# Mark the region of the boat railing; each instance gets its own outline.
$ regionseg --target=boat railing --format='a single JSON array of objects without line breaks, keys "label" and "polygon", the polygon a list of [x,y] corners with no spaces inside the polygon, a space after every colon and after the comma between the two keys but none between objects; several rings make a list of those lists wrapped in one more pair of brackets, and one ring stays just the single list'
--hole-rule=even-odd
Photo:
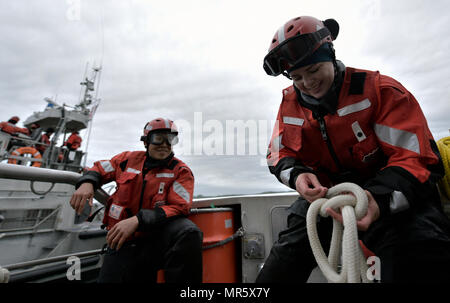
[{"label": "boat railing", "polygon": [[35,282],[43,279],[44,283],[46,278],[55,279],[63,279],[68,278],[69,265],[76,259],[78,259],[79,265],[83,267],[85,272],[91,270],[91,271],[98,272],[101,261],[100,255],[102,254],[102,249],[101,249],[78,252],[57,256],[11,264],[4,266],[0,266],[0,283],[17,282]]},{"label": "boat railing", "polygon": [[[76,172],[59,170],[3,163],[0,163],[0,178],[5,179],[30,181],[30,187],[33,182],[49,182],[53,184],[64,184],[75,185],[82,174]],[[62,262],[67,261],[69,257],[74,256],[91,263],[94,267],[98,263],[97,259],[89,261],[92,258],[97,257],[101,253],[101,249],[86,251],[70,253],[69,255],[63,255],[7,265],[0,264],[0,275],[6,271],[11,271],[11,281],[20,280],[22,276],[33,277],[37,273],[32,269],[36,266],[41,265],[50,266],[48,270],[51,271],[66,264],[56,265]],[[0,238],[12,235],[16,235],[22,233],[39,232],[38,229],[53,219],[59,212],[63,206],[59,205],[49,213],[44,215],[33,226],[4,229],[0,230]],[[95,192],[94,197],[100,203],[105,204],[110,195],[100,188]]]},{"label": "boat railing", "polygon": [[[4,163],[0,163],[0,178],[20,180],[29,181],[46,182],[67,184],[74,185],[78,182],[78,180],[82,175],[79,173],[46,168],[33,167],[18,165]],[[102,204],[106,204],[106,202],[109,196],[101,187],[94,194],[95,199]]]},{"label": "boat railing", "polygon": [[65,255],[63,255],[52,257],[45,258],[29,261],[12,264],[7,265],[3,266],[2,267],[10,271],[25,268],[41,265],[53,263],[61,261],[65,261],[69,258],[72,257],[76,257],[80,258],[90,256],[97,255],[101,253],[103,249],[95,249],[97,250],[92,250],[80,252],[76,252]]},{"label": "boat railing", "polygon": [[[82,170],[81,162],[84,155],[85,155],[81,150],[71,151],[66,148],[57,146],[50,144],[45,144],[36,140],[29,136],[22,134],[18,134],[18,136],[14,136],[0,131],[0,161],[5,160],[16,160],[16,162],[27,166],[35,163],[39,163],[38,167],[44,167],[62,170],[66,170],[78,172]],[[45,152],[37,157],[29,156],[25,156],[12,153],[16,150],[22,147],[35,147],[37,144],[46,147]]]}]

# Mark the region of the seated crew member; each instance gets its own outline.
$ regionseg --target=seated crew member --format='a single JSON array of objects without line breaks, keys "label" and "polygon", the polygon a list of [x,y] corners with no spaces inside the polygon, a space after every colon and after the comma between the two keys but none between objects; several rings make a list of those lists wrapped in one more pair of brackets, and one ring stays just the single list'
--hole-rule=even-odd
[{"label": "seated crew member", "polygon": [[200,283],[202,279],[202,233],[196,225],[186,217],[189,213],[193,198],[194,178],[190,168],[173,154],[172,146],[178,142],[178,133],[173,121],[166,119],[158,118],[146,123],[142,138],[146,151],[126,151],[115,156],[110,160],[97,161],[80,179],[70,202],[77,213],[81,213],[87,200],[91,206],[94,193],[101,185],[114,181],[117,183],[117,190],[108,200],[103,222],[108,232],[106,239],[108,246],[99,276],[98,282],[155,282],[157,270],[164,269],[166,283]]}]

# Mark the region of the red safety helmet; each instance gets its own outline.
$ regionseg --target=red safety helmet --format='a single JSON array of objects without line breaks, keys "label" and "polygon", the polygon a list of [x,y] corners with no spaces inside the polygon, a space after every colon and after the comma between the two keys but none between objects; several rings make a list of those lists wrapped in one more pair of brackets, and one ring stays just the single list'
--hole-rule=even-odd
[{"label": "red safety helmet", "polygon": [[13,120],[14,121],[17,123],[20,119],[18,116],[15,116],[11,117],[9,121]]},{"label": "red safety helmet", "polygon": [[339,32],[339,24],[333,19],[329,19],[322,21],[310,16],[302,16],[290,20],[279,29],[275,34],[271,42],[268,53],[265,57],[263,67],[268,75],[276,76],[286,71],[286,70],[302,61],[312,54],[324,43],[332,43],[336,38]]},{"label": "red safety helmet", "polygon": [[176,126],[172,120],[163,118],[157,118],[153,120],[150,120],[152,121],[146,123],[143,130],[143,134],[141,137],[141,141],[147,142],[147,139],[150,133],[157,131],[162,131],[166,130],[175,135],[178,135],[178,131]]}]

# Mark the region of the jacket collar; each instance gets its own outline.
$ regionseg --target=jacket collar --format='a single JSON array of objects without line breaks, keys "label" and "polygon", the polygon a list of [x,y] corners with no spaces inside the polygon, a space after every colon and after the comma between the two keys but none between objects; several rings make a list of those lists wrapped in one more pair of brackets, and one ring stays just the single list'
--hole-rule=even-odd
[{"label": "jacket collar", "polygon": [[169,164],[173,158],[174,157],[174,153],[172,152],[168,157],[162,160],[158,160],[151,157],[146,152],[146,158],[144,164],[144,170],[148,170],[159,167],[160,168],[165,168],[169,166]]},{"label": "jacket collar", "polygon": [[297,96],[297,99],[300,105],[309,109],[312,111],[314,118],[322,117],[328,114],[334,114],[337,110],[339,94],[341,89],[345,73],[345,68],[344,64],[340,61],[336,61],[335,67],[337,71],[335,77],[335,79],[331,87],[327,93],[322,98],[318,99],[308,95],[302,93],[298,88],[293,85]]}]

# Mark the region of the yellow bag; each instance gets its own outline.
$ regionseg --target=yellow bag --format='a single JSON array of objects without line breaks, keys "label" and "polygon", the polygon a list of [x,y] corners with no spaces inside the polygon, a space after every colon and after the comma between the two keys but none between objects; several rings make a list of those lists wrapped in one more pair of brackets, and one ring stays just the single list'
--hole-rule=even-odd
[{"label": "yellow bag", "polygon": [[438,183],[441,194],[448,200],[445,202],[449,202],[450,198],[450,137],[446,137],[437,141],[437,145],[442,158],[443,163],[445,170],[445,175]]}]

